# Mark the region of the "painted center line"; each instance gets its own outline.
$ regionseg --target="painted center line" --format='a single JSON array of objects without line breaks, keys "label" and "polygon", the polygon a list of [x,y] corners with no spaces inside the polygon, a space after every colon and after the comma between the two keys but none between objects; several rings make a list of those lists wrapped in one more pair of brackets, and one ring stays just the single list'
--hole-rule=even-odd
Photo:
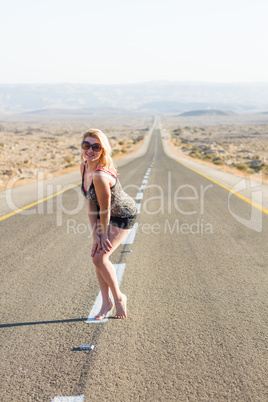
[{"label": "painted center line", "polygon": [[139,192],[136,194],[136,198],[134,199],[138,200],[142,200],[143,198],[143,192]]},{"label": "painted center line", "polygon": [[[107,317],[101,320],[96,320],[93,318],[97,315],[101,308],[102,304],[102,297],[101,292],[99,292],[97,297],[87,319],[86,323],[103,323],[108,321],[108,317],[111,313],[113,311],[108,312]],[[120,263],[122,264],[114,264],[119,287],[122,280],[126,265],[125,263]],[[114,304],[114,300],[112,295],[110,292],[110,296]]]}]

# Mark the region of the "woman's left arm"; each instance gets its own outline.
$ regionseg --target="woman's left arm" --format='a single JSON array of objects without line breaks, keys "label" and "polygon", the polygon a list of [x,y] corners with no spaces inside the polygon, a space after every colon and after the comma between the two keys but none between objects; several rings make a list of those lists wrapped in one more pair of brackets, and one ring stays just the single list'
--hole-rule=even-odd
[{"label": "woman's left arm", "polygon": [[100,221],[101,225],[100,230],[101,243],[102,247],[105,252],[110,251],[112,247],[112,245],[109,239],[108,230],[110,219],[111,195],[110,185],[108,179],[102,176],[100,172],[96,172],[93,177],[93,182],[95,189],[96,194],[100,208]]}]

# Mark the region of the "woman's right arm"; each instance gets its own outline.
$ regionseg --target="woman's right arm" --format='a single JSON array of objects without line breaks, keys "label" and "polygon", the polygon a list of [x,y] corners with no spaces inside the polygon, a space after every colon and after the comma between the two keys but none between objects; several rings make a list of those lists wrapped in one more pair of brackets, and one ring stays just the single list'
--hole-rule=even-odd
[{"label": "woman's right arm", "polygon": [[[87,212],[88,216],[92,230],[92,234],[93,242],[91,254],[92,257],[101,250],[101,240],[99,234],[98,236],[97,217],[98,210],[97,209],[97,205],[91,202],[87,199],[86,198],[86,202]],[[81,178],[83,174],[84,165],[82,162],[80,166]]]},{"label": "woman's right arm", "polygon": [[99,233],[98,235],[98,230],[97,213],[98,215],[97,204],[93,203],[86,199],[87,212],[90,223],[92,230],[92,235],[93,241],[91,255],[93,258],[95,254],[100,252],[101,248],[101,239]]}]

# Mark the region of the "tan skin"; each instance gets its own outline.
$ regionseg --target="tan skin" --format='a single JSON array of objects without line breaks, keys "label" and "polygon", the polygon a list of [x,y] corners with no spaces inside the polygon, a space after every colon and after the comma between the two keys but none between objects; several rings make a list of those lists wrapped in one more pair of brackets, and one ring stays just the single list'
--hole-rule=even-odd
[{"label": "tan skin", "polygon": [[[108,292],[110,288],[114,298],[116,311],[115,318],[127,318],[126,306],[127,298],[120,290],[118,284],[114,268],[109,259],[113,251],[118,247],[128,234],[130,230],[121,229],[115,226],[109,225],[110,217],[110,210],[111,196],[110,187],[115,184],[115,178],[107,175],[100,171],[94,173],[95,169],[100,168],[100,157],[103,151],[95,152],[91,148],[88,150],[82,150],[82,154],[83,158],[86,162],[86,167],[84,177],[84,186],[87,191],[93,181],[100,208],[100,219],[97,219],[97,205],[86,199],[87,211],[93,234],[93,240],[91,252],[91,257],[96,269],[96,272],[102,295],[103,303],[100,311],[95,317],[96,320],[100,320],[106,317],[107,313],[113,308],[113,304]],[[93,144],[100,141],[96,138],[86,136],[85,141]],[[83,174],[84,163],[80,165],[81,175]]]}]

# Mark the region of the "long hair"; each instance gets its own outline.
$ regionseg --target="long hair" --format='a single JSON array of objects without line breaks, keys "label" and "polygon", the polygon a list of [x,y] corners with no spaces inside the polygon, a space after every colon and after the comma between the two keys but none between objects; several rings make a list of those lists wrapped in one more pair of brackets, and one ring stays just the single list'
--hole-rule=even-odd
[{"label": "long hair", "polygon": [[[88,137],[94,138],[98,139],[101,144],[102,148],[102,153],[100,157],[100,161],[99,162],[100,166],[110,171],[115,174],[117,173],[117,169],[112,159],[111,153],[112,155],[112,150],[109,141],[107,137],[101,130],[92,128],[88,131],[84,133],[82,139],[82,143]],[[83,160],[82,153],[81,155],[81,159]]]}]

